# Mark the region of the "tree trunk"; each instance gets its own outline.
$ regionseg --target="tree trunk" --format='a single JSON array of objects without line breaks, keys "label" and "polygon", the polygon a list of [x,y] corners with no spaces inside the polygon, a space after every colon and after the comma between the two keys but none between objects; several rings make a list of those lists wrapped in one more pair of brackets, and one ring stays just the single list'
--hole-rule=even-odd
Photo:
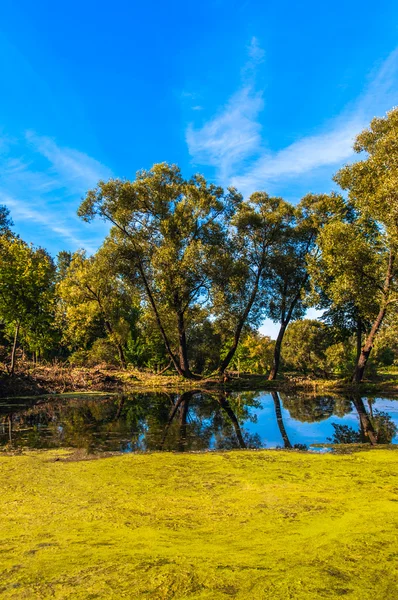
[{"label": "tree trunk", "polygon": [[284,335],[287,327],[291,319],[296,305],[301,296],[301,292],[306,283],[308,279],[308,274],[306,273],[300,284],[296,294],[292,300],[287,315],[283,310],[282,314],[281,327],[275,345],[273,366],[269,375],[268,380],[275,380],[279,369],[280,363],[281,349]]},{"label": "tree trunk", "polygon": [[361,431],[363,434],[365,443],[368,439],[372,446],[377,444],[377,436],[373,426],[369,417],[366,411],[362,398],[357,398],[353,397],[351,399],[358,413],[360,419]]},{"label": "tree trunk", "polygon": [[357,319],[356,341],[356,360],[357,364],[360,358],[362,346],[362,323],[360,318]]},{"label": "tree trunk", "polygon": [[253,289],[248,302],[244,311],[239,320],[235,331],[234,338],[233,342],[227,354],[221,363],[218,369],[218,374],[223,375],[234,355],[238,346],[242,330],[245,324],[251,309],[255,301],[257,294],[260,280],[263,269],[263,266],[258,268],[258,269],[253,287]]},{"label": "tree trunk", "polygon": [[[120,342],[112,340],[115,347],[117,350],[119,358],[119,360],[123,369],[127,369],[127,365],[125,357],[123,348]],[[113,329],[111,323],[107,320],[105,320],[105,327],[111,339],[114,337],[113,334]]]},{"label": "tree trunk", "polygon": [[235,431],[239,444],[242,449],[247,447],[243,437],[241,429],[238,420],[227,399],[226,399],[221,396],[220,395],[217,399],[220,405],[227,414],[231,421]]},{"label": "tree trunk", "polygon": [[189,402],[192,396],[185,395],[180,407],[180,424],[179,431],[178,448],[180,452],[186,451],[187,447],[187,419],[189,406]]},{"label": "tree trunk", "polygon": [[15,330],[13,343],[11,357],[10,371],[9,372],[10,376],[14,375],[16,359],[16,351],[20,327],[20,323],[18,322],[17,322]]},{"label": "tree trunk", "polygon": [[282,322],[277,338],[275,345],[274,354],[273,365],[268,378],[269,381],[275,380],[279,369],[280,363],[281,350],[283,338],[286,330],[287,324]]},{"label": "tree trunk", "polygon": [[275,411],[277,419],[277,424],[283,440],[285,448],[292,448],[292,446],[285,429],[282,416],[281,405],[279,396],[277,392],[271,391],[271,395],[273,399],[275,407]]},{"label": "tree trunk", "polygon": [[173,421],[178,409],[182,403],[186,402],[188,404],[193,395],[194,392],[188,391],[181,394],[181,395],[173,406],[170,413],[169,418],[167,423],[161,440],[159,449],[162,451],[166,440],[169,429]]},{"label": "tree trunk", "polygon": [[127,363],[125,357],[123,348],[121,344],[117,342],[116,345],[118,353],[119,359],[123,369],[126,369],[127,367]]},{"label": "tree trunk", "polygon": [[387,271],[383,288],[383,300],[379,312],[362,349],[352,377],[352,382],[357,384],[361,382],[363,377],[367,362],[373,346],[374,340],[379,330],[387,311],[389,291],[390,291],[391,283],[393,275],[393,266],[395,257],[390,250]]},{"label": "tree trunk", "polygon": [[189,367],[189,361],[188,356],[186,335],[185,328],[184,316],[182,311],[177,311],[177,319],[179,342],[179,354],[180,366],[182,373],[185,378],[193,378],[192,374]]},{"label": "tree trunk", "polygon": [[386,313],[387,307],[386,305],[383,305],[380,310],[369,334],[367,338],[364,345],[361,350],[352,378],[352,383],[359,383],[362,381],[364,373],[373,345],[376,336],[379,330]]},{"label": "tree trunk", "polygon": [[184,374],[180,364],[177,358],[172,351],[170,343],[162,324],[159,312],[156,305],[155,300],[152,293],[142,265],[140,261],[138,261],[137,265],[150,303],[155,316],[156,321],[164,342],[167,351],[178,374],[184,377]]}]

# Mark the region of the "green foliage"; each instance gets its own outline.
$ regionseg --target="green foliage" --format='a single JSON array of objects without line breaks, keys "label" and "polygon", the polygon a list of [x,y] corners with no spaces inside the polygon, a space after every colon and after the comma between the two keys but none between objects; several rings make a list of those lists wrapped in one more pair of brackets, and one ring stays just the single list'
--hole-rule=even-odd
[{"label": "green foliage", "polygon": [[291,323],[287,329],[284,342],[283,351],[283,357],[287,368],[300,371],[305,374],[309,373],[320,374],[325,373],[326,363],[326,350],[329,344],[329,331],[326,325],[318,321],[306,319]]},{"label": "green foliage", "polygon": [[262,279],[272,252],[277,245],[280,238],[289,226],[294,210],[292,206],[281,198],[271,197],[264,192],[256,192],[248,199],[240,204],[232,220],[228,238],[225,248],[219,257],[217,275],[212,288],[212,310],[217,317],[219,329],[230,337],[234,335],[240,325],[254,327],[260,323],[264,315],[264,299],[260,292]]},{"label": "green foliage", "polygon": [[325,350],[326,366],[328,373],[343,377],[347,377],[351,375],[355,366],[356,359],[355,346],[351,338],[344,341],[331,345]]},{"label": "green foliage", "polygon": [[350,165],[347,165],[336,174],[335,179],[344,190],[348,190],[350,199],[356,211],[365,217],[379,224],[383,228],[379,231],[387,248],[396,248],[398,241],[398,172],[397,167],[398,145],[398,108],[394,108],[383,118],[374,118],[371,122],[370,127],[357,136],[353,150],[365,157]]},{"label": "green foliage", "polygon": [[337,307],[343,310],[354,303],[355,310],[362,320],[373,320],[377,313],[380,293],[378,287],[383,281],[386,261],[385,248],[380,239],[374,222],[364,221],[358,218],[355,222],[334,221],[324,226],[318,235],[317,242],[319,252],[310,259],[310,273],[312,277],[313,286],[321,288],[331,302],[333,307]]},{"label": "green foliage", "polygon": [[63,274],[58,283],[57,290],[62,302],[60,309],[61,317],[65,321],[64,334],[71,348],[76,348],[89,345],[93,334],[99,325],[118,352],[120,362],[124,365],[123,347],[126,343],[132,326],[138,315],[137,304],[134,308],[134,291],[122,281],[115,270],[115,264],[112,254],[112,248],[110,244],[104,246],[97,254],[88,258],[84,252],[77,252],[71,257],[66,257],[68,266],[62,266],[60,270]]},{"label": "green foliage", "polygon": [[2,235],[6,234],[10,232],[10,228],[13,226],[13,222],[10,216],[10,212],[8,208],[4,205],[0,205],[0,235]]},{"label": "green foliage", "polygon": [[72,352],[68,358],[68,363],[73,366],[80,367],[88,366],[89,354],[88,350],[84,350],[80,349],[73,352]]},{"label": "green foliage", "polygon": [[387,444],[391,443],[393,438],[397,435],[398,429],[394,422],[389,414],[383,411],[375,410],[371,420],[376,433],[378,443],[383,444]]},{"label": "green foliage", "polygon": [[115,366],[119,364],[117,352],[114,345],[107,339],[99,338],[95,340],[88,353],[87,360],[88,366],[95,366],[104,363],[107,365],[113,365]]},{"label": "green foliage", "polygon": [[269,372],[272,366],[275,342],[270,337],[262,335],[256,331],[252,331],[243,336],[237,350],[231,363],[232,368],[236,371],[244,373],[265,374]]},{"label": "green foliage", "polygon": [[166,366],[168,361],[163,342],[158,330],[154,329],[149,333],[147,325],[145,328],[140,327],[139,332],[134,338],[131,334],[127,340],[126,355],[127,361],[133,365],[140,368],[145,367],[155,371]]},{"label": "green foliage", "polygon": [[56,337],[56,330],[54,326],[55,301],[54,288],[55,267],[51,258],[43,249],[30,246],[18,238],[11,235],[1,235],[0,240],[0,317],[5,324],[10,337],[14,336],[15,329],[19,328],[26,349],[35,350],[48,348],[53,345]]},{"label": "green foliage", "polygon": [[[111,237],[123,260],[125,277],[139,282],[146,301],[153,311],[167,349],[178,371],[186,376],[190,376],[186,331],[192,309],[206,301],[211,284],[213,266],[222,254],[226,224],[242,197],[232,189],[225,193],[222,188],[206,182],[202,176],[196,174],[189,180],[183,179],[179,167],[163,163],[154,166],[151,170],[138,172],[134,181],[111,180],[107,182],[100,182],[95,190],[89,191],[79,210],[79,215],[88,220],[98,217],[110,221],[114,226],[111,232]],[[173,348],[177,345],[177,353]]]},{"label": "green foliage", "polygon": [[335,423],[332,423],[332,427],[334,428],[334,432],[332,437],[327,440],[334,444],[352,444],[361,442],[361,436],[360,432],[355,430],[351,427],[347,425],[343,425]]}]

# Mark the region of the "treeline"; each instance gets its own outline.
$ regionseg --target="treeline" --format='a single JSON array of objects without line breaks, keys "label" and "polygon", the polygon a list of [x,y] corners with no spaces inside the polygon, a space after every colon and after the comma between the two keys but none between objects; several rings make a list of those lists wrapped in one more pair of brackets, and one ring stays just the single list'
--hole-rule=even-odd
[{"label": "treeline", "polygon": [[[245,200],[234,187],[226,190],[207,182],[201,174],[185,180],[177,166],[163,163],[137,173],[135,181],[112,179],[89,191],[77,212],[83,220],[104,219],[112,228],[97,254],[89,256],[82,250],[75,253],[61,252],[55,261],[44,249],[32,247],[12,232],[12,222],[7,207],[0,208],[0,300],[1,340],[9,373],[14,373],[17,347],[29,358],[57,358],[74,364],[117,363],[124,369],[131,365],[159,371],[171,368],[186,379],[217,372],[223,378],[230,368],[268,373],[275,380],[283,358],[285,366],[307,372],[345,375],[352,368],[352,381],[361,382],[373,347],[377,345],[376,360],[387,365],[394,360],[396,347],[394,331],[397,295],[398,200],[398,108],[383,117],[372,120],[370,127],[357,137],[354,147],[359,160],[341,169],[333,179],[345,193],[307,194],[296,206],[260,190]],[[258,334],[256,330],[266,316],[281,325],[276,342]],[[324,309],[323,322],[303,320],[308,307]]]}]

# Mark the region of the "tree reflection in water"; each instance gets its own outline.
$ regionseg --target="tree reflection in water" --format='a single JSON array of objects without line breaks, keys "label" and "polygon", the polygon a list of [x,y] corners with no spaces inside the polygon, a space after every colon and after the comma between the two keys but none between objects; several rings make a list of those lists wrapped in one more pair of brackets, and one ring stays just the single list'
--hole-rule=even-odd
[{"label": "tree reflection in water", "polygon": [[382,411],[373,411],[373,401],[368,398],[367,401],[369,409],[369,414],[367,411],[362,397],[358,396],[350,396],[349,398],[358,413],[360,428],[358,432],[350,426],[333,423],[334,431],[333,437],[329,439],[334,444],[345,443],[370,443],[371,445],[391,443],[397,432],[397,428],[390,415]]},{"label": "tree reflection in water", "polygon": [[396,428],[390,416],[373,409],[373,400],[356,397],[349,398],[333,396],[306,397],[276,392],[264,395],[260,392],[229,393],[221,391],[205,392],[196,390],[179,393],[141,393],[132,395],[104,397],[70,397],[32,400],[22,405],[16,403],[8,405],[0,404],[0,446],[43,448],[69,447],[84,448],[89,452],[98,451],[197,451],[209,449],[257,448],[264,446],[259,435],[251,432],[265,403],[273,402],[274,418],[285,448],[304,448],[304,444],[293,444],[289,437],[283,421],[283,409],[290,411],[290,419],[303,423],[318,423],[335,415],[341,418],[355,410],[358,415],[360,427],[358,432],[344,424],[335,424],[333,443],[346,443],[350,441],[365,441],[373,444],[390,442],[396,433]]},{"label": "tree reflection in water", "polygon": [[284,443],[284,447],[289,449],[293,447],[290,441],[286,432],[283,420],[282,414],[281,403],[278,392],[272,391],[271,395],[273,399],[275,407],[275,411],[278,427],[282,437]]}]

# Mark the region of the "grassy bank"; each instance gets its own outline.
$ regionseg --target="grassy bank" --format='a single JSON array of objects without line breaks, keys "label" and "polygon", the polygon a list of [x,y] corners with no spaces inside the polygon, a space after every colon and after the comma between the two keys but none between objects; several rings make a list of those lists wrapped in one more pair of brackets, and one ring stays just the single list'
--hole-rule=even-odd
[{"label": "grassy bank", "polygon": [[239,377],[234,373],[226,383],[218,378],[209,378],[190,380],[184,379],[171,372],[159,375],[134,369],[122,370],[104,365],[95,368],[71,367],[60,364],[51,366],[42,365],[34,367],[27,364],[20,365],[14,377],[9,377],[4,367],[0,369],[0,398],[8,397],[87,392],[126,393],[140,391],[181,391],[190,389],[207,390],[225,389],[230,390],[259,390],[302,391],[306,393],[357,393],[370,394],[381,393],[398,394],[398,372],[390,372],[386,371],[373,380],[366,380],[358,386],[342,379],[316,379],[293,373],[281,375],[276,381],[268,381],[267,375],[250,375],[244,374]]},{"label": "grassy bank", "polygon": [[117,456],[100,460],[73,461],[68,451],[42,452],[0,457],[0,597],[6,599],[54,598],[59,599],[209,599],[236,598],[240,599],[311,600],[316,598],[391,599],[398,597],[397,575],[398,491],[396,479],[398,453],[390,450],[375,450],[351,455],[318,455],[281,451],[240,451],[216,454],[162,454]]}]

